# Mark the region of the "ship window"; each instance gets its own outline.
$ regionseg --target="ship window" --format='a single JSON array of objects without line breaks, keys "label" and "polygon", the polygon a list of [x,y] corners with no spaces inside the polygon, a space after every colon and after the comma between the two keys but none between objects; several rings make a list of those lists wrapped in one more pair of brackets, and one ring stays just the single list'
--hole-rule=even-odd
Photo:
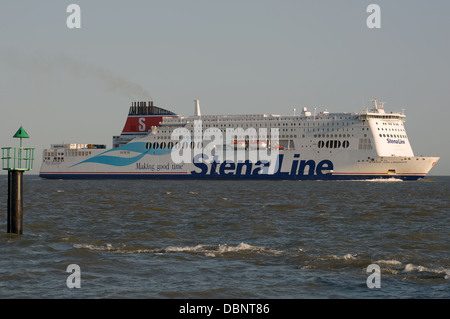
[{"label": "ship window", "polygon": [[155,149],[158,149],[159,145],[158,141],[157,143],[156,141],[153,145],[154,150]]},{"label": "ship window", "polygon": [[371,140],[368,138],[360,138],[359,141],[358,149],[361,150],[368,150],[372,149]]},{"label": "ship window", "polygon": [[164,142],[162,142],[160,147],[162,148],[160,149],[165,149],[166,147],[166,143]]}]

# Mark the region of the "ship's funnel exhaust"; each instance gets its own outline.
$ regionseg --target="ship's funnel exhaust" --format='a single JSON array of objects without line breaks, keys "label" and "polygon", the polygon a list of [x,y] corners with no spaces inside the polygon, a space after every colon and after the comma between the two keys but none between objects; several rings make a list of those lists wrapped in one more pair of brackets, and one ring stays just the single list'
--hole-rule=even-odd
[{"label": "ship's funnel exhaust", "polygon": [[197,99],[194,100],[195,104],[195,116],[201,116],[201,113],[199,104],[199,100]]}]

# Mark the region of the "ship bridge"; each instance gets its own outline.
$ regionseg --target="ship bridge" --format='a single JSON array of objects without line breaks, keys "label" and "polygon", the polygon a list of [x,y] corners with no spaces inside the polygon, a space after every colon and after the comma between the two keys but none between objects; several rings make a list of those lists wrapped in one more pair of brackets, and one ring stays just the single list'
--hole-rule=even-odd
[{"label": "ship bridge", "polygon": [[403,109],[401,113],[395,112],[386,113],[384,109],[384,102],[379,102],[380,104],[379,106],[378,103],[377,99],[373,99],[372,102],[372,108],[369,110],[367,109],[362,112],[359,117],[360,120],[366,120],[371,118],[375,119],[396,120],[400,119],[404,122],[405,118],[404,110]]}]

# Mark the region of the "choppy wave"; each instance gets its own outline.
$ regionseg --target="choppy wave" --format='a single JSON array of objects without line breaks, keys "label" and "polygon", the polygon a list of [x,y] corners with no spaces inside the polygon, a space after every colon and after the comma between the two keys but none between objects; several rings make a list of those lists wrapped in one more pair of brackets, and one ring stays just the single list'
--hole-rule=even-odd
[{"label": "choppy wave", "polygon": [[400,266],[403,264],[400,261],[393,259],[389,260],[381,260],[375,261],[375,264],[379,264],[395,266]]},{"label": "choppy wave", "polygon": [[[181,253],[196,254],[202,255],[206,257],[224,257],[242,253],[249,254],[263,254],[276,256],[285,253],[284,251],[259,246],[255,246],[242,242],[240,244],[234,245],[223,244],[213,245],[200,244],[193,246],[167,246],[163,248],[156,248],[152,249],[144,248],[135,248],[124,245],[119,245],[115,246],[111,244],[100,245],[86,244],[74,244],[73,247],[77,249],[86,249],[92,251],[102,251],[126,254],[138,254],[142,253],[159,254]],[[381,259],[372,263],[380,265],[382,273],[387,274],[396,275],[400,274],[437,276],[439,278],[450,279],[450,269],[442,267],[433,268],[409,263],[405,265],[400,261],[393,259]],[[302,269],[315,268],[320,268],[320,263],[327,262],[327,268],[332,268],[349,262],[358,261],[359,255],[348,253],[343,255],[337,255],[333,254],[315,257],[309,257],[307,265],[298,268]],[[297,249],[297,252],[303,252],[303,249]],[[362,265],[358,262],[357,266]],[[336,262],[339,264],[332,264]]]},{"label": "choppy wave", "polygon": [[257,246],[250,245],[242,242],[235,246],[226,244],[212,245],[207,245],[199,244],[195,246],[168,246],[164,248],[147,249],[143,249],[128,247],[125,245],[114,246],[111,244],[102,245],[84,244],[74,244],[73,247],[77,249],[87,249],[93,251],[107,251],[119,253],[126,253],[130,254],[135,253],[153,253],[158,254],[182,252],[187,253],[202,254],[208,257],[214,257],[224,255],[231,253],[238,253],[242,252],[251,253],[259,253],[277,255],[283,253],[283,251]]},{"label": "choppy wave", "polygon": [[442,277],[445,279],[450,279],[450,268],[439,267],[435,268],[431,268],[419,265],[407,264],[404,269],[402,273],[417,274],[426,274],[437,275],[438,277]]},{"label": "choppy wave", "polygon": [[450,269],[442,267],[428,267],[420,265],[416,265],[409,263],[405,265],[401,262],[392,258],[391,260],[378,260],[373,263],[380,265],[382,273],[388,274],[399,275],[403,274],[414,275],[435,276],[438,278],[450,279]]}]

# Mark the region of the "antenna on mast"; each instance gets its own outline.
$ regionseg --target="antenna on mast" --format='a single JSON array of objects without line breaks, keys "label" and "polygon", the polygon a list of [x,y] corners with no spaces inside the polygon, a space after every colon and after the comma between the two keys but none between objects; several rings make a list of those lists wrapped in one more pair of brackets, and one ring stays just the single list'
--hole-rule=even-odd
[{"label": "antenna on mast", "polygon": [[377,99],[376,98],[371,100],[372,101],[372,105],[374,110],[378,110]]}]

